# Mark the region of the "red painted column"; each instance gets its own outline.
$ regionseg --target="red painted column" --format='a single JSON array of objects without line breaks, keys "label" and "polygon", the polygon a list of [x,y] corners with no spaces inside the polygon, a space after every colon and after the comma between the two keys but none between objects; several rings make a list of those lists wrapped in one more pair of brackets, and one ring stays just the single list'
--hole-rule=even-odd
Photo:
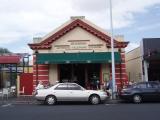
[{"label": "red painted column", "polygon": [[[125,54],[126,53],[122,52],[120,53],[121,57],[121,63],[115,63],[115,77],[117,88],[118,90],[122,88],[122,86],[126,85],[127,83],[128,85],[128,77],[126,71],[125,55]],[[111,68],[110,66],[110,74],[111,72],[110,77],[112,77],[112,73]]]},{"label": "red painted column", "polygon": [[121,54],[121,63],[116,64],[115,67],[116,80],[117,88],[120,89],[125,85],[128,84],[128,79],[126,71],[125,55],[125,53],[123,52],[119,53]]},{"label": "red painted column", "polygon": [[33,88],[37,87],[36,86],[37,79],[38,77],[38,81],[42,81],[44,85],[47,85],[49,82],[49,65],[47,64],[38,64],[38,66],[36,66],[36,57],[34,54],[33,59]]}]

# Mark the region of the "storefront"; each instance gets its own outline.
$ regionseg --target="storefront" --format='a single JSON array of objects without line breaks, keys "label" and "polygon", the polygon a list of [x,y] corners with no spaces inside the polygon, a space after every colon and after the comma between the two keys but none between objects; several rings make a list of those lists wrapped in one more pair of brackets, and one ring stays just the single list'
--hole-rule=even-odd
[{"label": "storefront", "polygon": [[[29,45],[35,54],[34,55],[33,75],[34,87],[37,83],[37,81],[42,81],[47,84],[53,84],[57,81],[62,82],[75,82],[79,84],[88,89],[99,89],[103,86],[106,81],[110,80],[111,76],[111,45],[110,36],[102,29],[96,26],[87,20],[83,17],[71,17],[71,19],[67,22],[58,28],[42,38],[34,39],[34,43]],[[116,83],[118,87],[122,86],[124,83],[128,82],[125,66],[125,58],[124,49],[128,44],[128,42],[120,41],[114,39],[115,54],[116,78]]]},{"label": "storefront", "polygon": [[140,45],[143,55],[142,53],[143,59],[142,58],[143,62],[142,60],[143,66],[142,64],[143,68],[143,70],[142,68],[144,74],[143,76],[143,80],[146,81],[160,81],[160,46],[159,48],[160,42],[160,38],[144,38],[141,43],[141,47]]},{"label": "storefront", "polygon": [[160,46],[160,38],[143,38],[141,42],[139,47],[135,49],[130,51],[131,52],[126,53],[126,69],[128,74],[129,80],[130,81],[138,82],[143,81],[160,81]]}]

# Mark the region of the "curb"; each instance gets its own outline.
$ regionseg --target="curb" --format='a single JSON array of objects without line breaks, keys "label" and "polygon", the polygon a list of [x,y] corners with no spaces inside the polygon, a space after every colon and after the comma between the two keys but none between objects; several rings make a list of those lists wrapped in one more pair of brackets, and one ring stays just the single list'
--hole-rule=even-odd
[{"label": "curb", "polygon": [[[14,101],[9,100],[7,101],[0,101],[0,105],[11,103],[9,104],[19,105],[25,104],[28,105],[26,104],[30,105],[28,104],[33,105],[35,104],[36,105],[40,103],[35,100],[31,101],[16,101],[12,100]],[[117,104],[122,103],[122,100],[117,99],[115,100],[110,99],[106,100],[107,101],[103,103],[107,104]]]},{"label": "curb", "polygon": [[111,104],[118,104],[122,102],[122,100],[118,99],[114,100],[110,99],[108,100],[104,103]]},{"label": "curb", "polygon": [[16,104],[39,104],[35,101],[2,101],[1,103],[0,101],[0,105],[11,103],[10,104],[18,105]]}]

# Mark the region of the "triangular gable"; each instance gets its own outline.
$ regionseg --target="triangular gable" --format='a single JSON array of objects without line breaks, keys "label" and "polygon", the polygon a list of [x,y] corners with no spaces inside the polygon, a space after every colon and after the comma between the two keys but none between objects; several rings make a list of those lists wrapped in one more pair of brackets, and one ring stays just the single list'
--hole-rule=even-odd
[{"label": "triangular gable", "polygon": [[[35,50],[36,49],[49,49],[51,48],[51,44],[58,39],[66,34],[72,30],[77,27],[80,27],[93,35],[99,38],[107,43],[107,47],[109,47],[110,49],[111,45],[110,47],[111,41],[111,37],[100,31],[90,25],[79,19],[77,19],[75,20],[61,29],[55,33],[52,34],[54,35],[51,35],[47,38],[40,42],[41,43],[27,44],[29,45],[31,49]],[[128,42],[121,42],[114,40],[114,47],[117,48],[125,48],[128,44]]]}]

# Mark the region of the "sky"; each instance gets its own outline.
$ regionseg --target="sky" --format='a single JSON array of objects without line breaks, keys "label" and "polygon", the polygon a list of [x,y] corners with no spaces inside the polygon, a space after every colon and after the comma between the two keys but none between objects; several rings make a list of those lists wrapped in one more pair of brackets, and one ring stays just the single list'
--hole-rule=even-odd
[{"label": "sky", "polygon": [[[32,50],[28,47],[27,43],[32,43],[34,37],[42,37],[44,36],[70,19],[70,16],[85,16],[86,19],[92,22],[102,28],[110,32],[110,21],[109,0],[0,0],[0,47],[6,48],[15,53],[32,53]],[[125,51],[129,51],[139,46],[140,42],[143,38],[154,38],[160,37],[160,0],[112,0],[113,22],[113,35],[124,35],[124,40],[130,42]]]}]

